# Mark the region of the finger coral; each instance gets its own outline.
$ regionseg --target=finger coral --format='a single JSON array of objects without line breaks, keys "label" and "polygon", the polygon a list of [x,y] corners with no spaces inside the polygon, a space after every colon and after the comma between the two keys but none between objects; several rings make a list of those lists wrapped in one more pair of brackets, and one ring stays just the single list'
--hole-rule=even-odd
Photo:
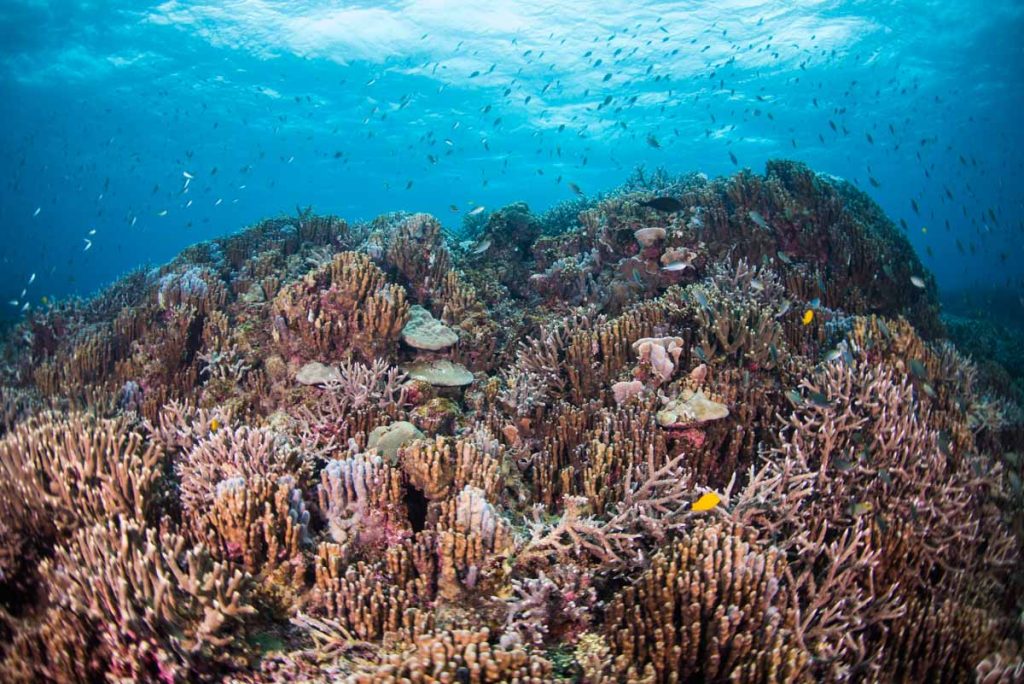
[{"label": "finger coral", "polygon": [[303,210],[188,249],[167,266],[129,274],[96,297],[31,310],[0,344],[0,680],[14,682],[185,681],[702,682],[1017,681],[1023,668],[1024,415],[1016,372],[944,338],[935,288],[905,238],[867,197],[845,182],[781,160],[728,178],[643,172],[599,199],[580,197],[537,216],[524,204],[469,214],[459,237],[428,214],[394,213],[352,224]]}]

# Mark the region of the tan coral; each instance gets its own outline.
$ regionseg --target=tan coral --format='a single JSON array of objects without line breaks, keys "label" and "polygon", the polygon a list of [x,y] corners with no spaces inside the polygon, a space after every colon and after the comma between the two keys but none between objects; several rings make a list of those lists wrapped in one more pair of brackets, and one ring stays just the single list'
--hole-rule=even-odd
[{"label": "tan coral", "polygon": [[315,611],[338,620],[342,627],[361,639],[379,639],[390,633],[395,634],[402,640],[410,640],[429,630],[433,623],[431,613],[424,608],[432,597],[431,588],[436,565],[430,549],[407,542],[389,547],[382,561],[348,563],[342,546],[330,543],[320,543],[315,561],[315,582],[312,599]]},{"label": "tan coral", "polygon": [[354,350],[367,360],[394,349],[408,317],[409,306],[402,287],[388,283],[384,274],[366,255],[354,252],[341,252],[331,262],[281,290],[274,300],[271,309],[274,319],[273,338],[286,350],[297,355],[313,355],[330,360],[341,360]]},{"label": "tan coral", "polygon": [[383,657],[382,663],[353,675],[350,680],[354,684],[368,684],[372,682],[393,683],[410,681],[431,684],[456,681],[461,677],[470,682],[521,682],[535,684],[555,681],[552,664],[538,655],[531,654],[520,647],[506,649],[489,643],[490,632],[485,629],[480,631],[458,630],[424,635],[418,638],[414,653],[394,654]]},{"label": "tan coral", "polygon": [[301,586],[305,567],[303,548],[310,544],[308,533],[309,514],[305,508],[301,492],[290,477],[283,477],[276,480],[257,475],[249,478],[237,477],[220,482],[210,509],[192,524],[196,537],[218,560],[236,562],[250,574],[268,577],[283,565],[287,566],[285,581],[297,587]]},{"label": "tan coral", "polygon": [[418,305],[414,305],[410,308],[408,321],[402,330],[402,340],[411,347],[421,350],[436,351],[447,349],[458,342],[459,338],[455,331],[434,318],[429,311]]},{"label": "tan coral", "polygon": [[727,406],[709,399],[702,390],[693,391],[688,389],[684,389],[679,399],[669,401],[657,415],[658,424],[664,427],[679,427],[697,425],[725,418],[730,414]]},{"label": "tan coral", "polygon": [[135,522],[119,518],[106,523],[82,529],[44,565],[43,574],[50,578],[55,604],[51,610],[80,618],[87,631],[76,636],[84,642],[103,644],[92,656],[106,660],[109,670],[137,680],[149,679],[158,668],[187,679],[214,663],[233,667],[246,662],[245,637],[246,623],[255,612],[248,599],[251,577],[226,565],[212,562],[203,547],[188,547],[184,538],[174,534],[159,536],[154,530],[142,528]]},{"label": "tan coral", "polygon": [[608,606],[605,630],[613,651],[613,659],[606,664],[606,673],[618,680],[641,678],[654,682],[701,680],[714,682],[736,680],[778,682],[809,681],[808,670],[811,654],[801,648],[794,632],[794,612],[784,587],[785,557],[774,549],[763,553],[743,540],[741,531],[720,525],[702,525],[656,556],[638,582],[621,590]]},{"label": "tan coral", "polygon": [[466,588],[471,589],[486,576],[489,566],[495,564],[498,558],[511,550],[513,543],[511,527],[500,517],[497,510],[487,499],[483,491],[467,484],[455,498],[442,503],[440,519],[437,526],[439,563],[438,589],[441,595],[449,600],[457,598]]}]

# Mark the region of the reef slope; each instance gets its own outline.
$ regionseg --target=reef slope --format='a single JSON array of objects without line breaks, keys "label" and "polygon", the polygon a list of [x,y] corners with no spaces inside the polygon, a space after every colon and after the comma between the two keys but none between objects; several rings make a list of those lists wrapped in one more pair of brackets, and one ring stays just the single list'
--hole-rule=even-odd
[{"label": "reef slope", "polygon": [[164,267],[130,274],[90,300],[62,302],[30,315],[0,348],[0,679],[7,681],[339,681],[920,681],[1009,681],[1020,674],[1022,420],[1012,383],[993,384],[944,337],[935,284],[904,237],[863,192],[795,163],[780,161],[727,178],[638,174],[617,192],[534,215],[522,203],[470,217],[457,237],[428,214],[389,214],[359,225],[307,213],[263,222],[241,233],[193,246]]}]

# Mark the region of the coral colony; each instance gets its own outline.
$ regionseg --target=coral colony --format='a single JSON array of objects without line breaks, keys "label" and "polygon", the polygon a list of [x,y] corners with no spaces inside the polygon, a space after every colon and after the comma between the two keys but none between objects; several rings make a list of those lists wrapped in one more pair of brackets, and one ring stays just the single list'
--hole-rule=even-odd
[{"label": "coral colony", "polygon": [[866,196],[846,183],[790,162],[770,162],[765,175],[641,177],[598,201],[576,200],[538,217],[521,204],[471,216],[457,238],[426,214],[388,214],[363,225],[311,215],[270,220],[232,236],[196,245],[162,268],[130,274],[91,300],[66,302],[29,315],[3,345],[0,457],[0,581],[3,589],[1,681],[7,682],[499,682],[600,682],[1021,681],[1022,413],[1005,389],[945,339],[933,282],[904,238]]}]

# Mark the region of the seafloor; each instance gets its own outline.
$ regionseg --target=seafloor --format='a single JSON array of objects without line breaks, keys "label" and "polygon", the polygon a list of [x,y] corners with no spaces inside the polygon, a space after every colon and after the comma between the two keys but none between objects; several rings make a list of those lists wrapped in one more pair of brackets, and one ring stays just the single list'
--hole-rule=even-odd
[{"label": "seafloor", "polygon": [[[428,214],[390,214],[360,225],[303,212],[190,248],[164,267],[130,274],[91,300],[62,302],[27,316],[0,346],[0,680],[5,682],[388,681],[782,682],[803,681],[1010,682],[1024,677],[1021,648],[1022,380],[990,358],[972,360],[948,341],[934,283],[907,241],[869,198],[851,185],[790,162],[770,162],[764,177],[747,172],[728,178],[637,176],[601,200],[580,199],[536,216],[523,204],[469,217],[463,235],[449,237]],[[957,318],[958,339],[971,340],[970,325]]]}]

